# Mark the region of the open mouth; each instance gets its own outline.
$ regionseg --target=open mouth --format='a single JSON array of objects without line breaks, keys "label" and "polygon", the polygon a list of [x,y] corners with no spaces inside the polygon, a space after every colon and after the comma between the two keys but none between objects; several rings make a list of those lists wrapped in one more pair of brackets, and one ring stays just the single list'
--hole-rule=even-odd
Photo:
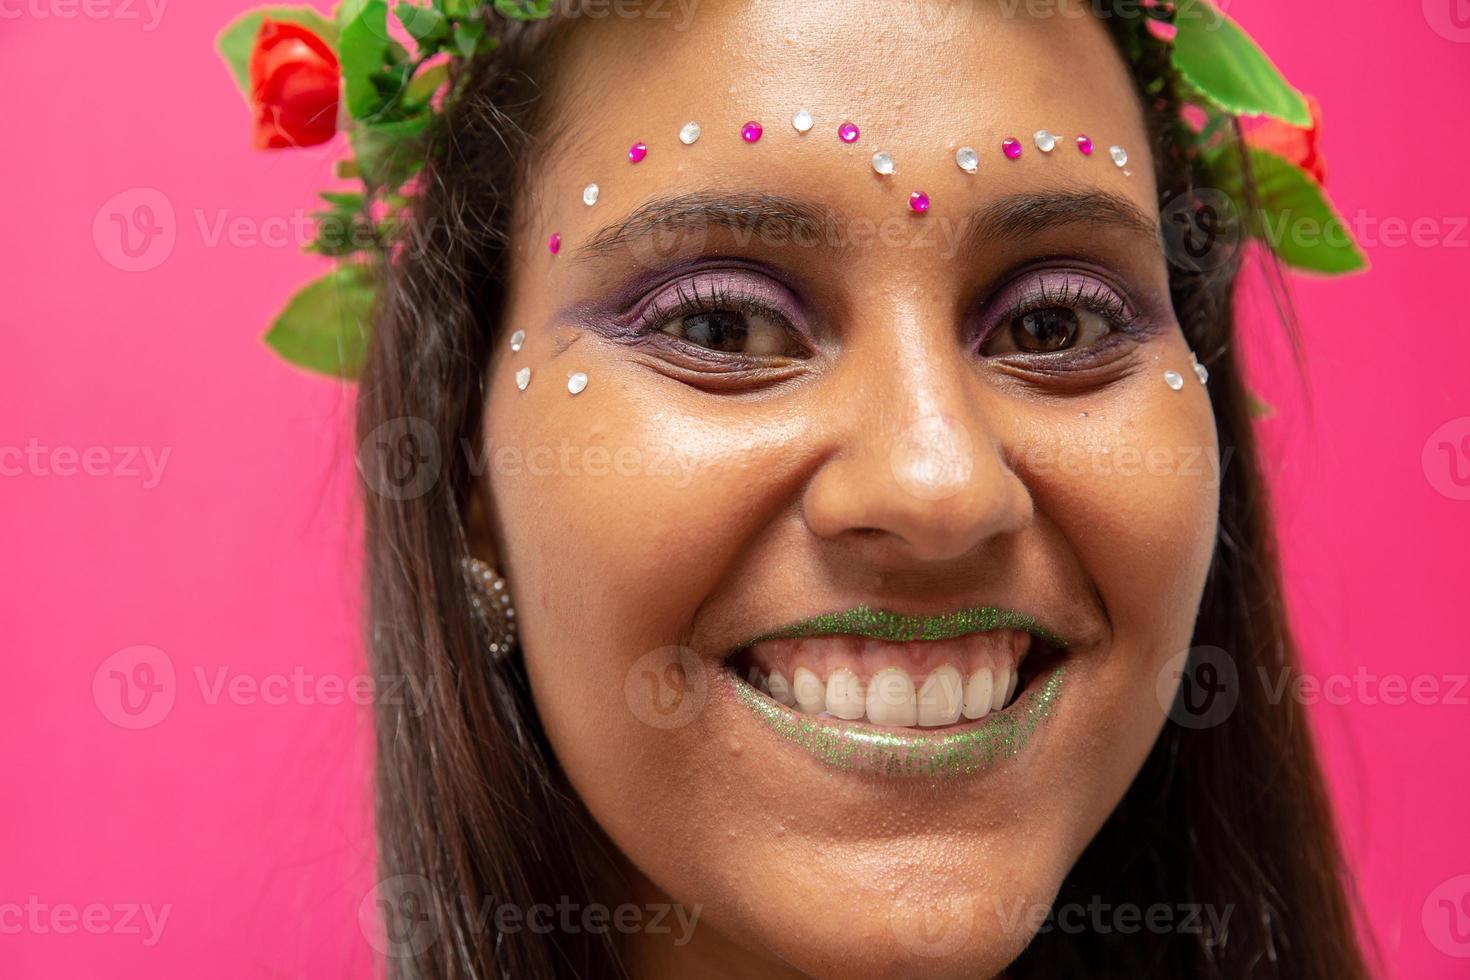
[{"label": "open mouth", "polygon": [[[955,628],[893,628],[909,618],[862,609],[858,628],[843,632],[846,621],[791,628],[747,643],[726,657],[724,671],[738,698],[775,732],[835,768],[874,770],[893,775],[946,775],[977,771],[1018,753],[1056,702],[1064,669],[1064,644],[1023,616],[982,609]],[[860,625],[877,621],[881,628]]]},{"label": "open mouth", "polygon": [[727,660],[728,667],[741,680],[783,706],[804,715],[891,728],[941,730],[974,722],[1011,708],[1028,688],[1057,664],[1061,652],[1037,636],[1019,629],[999,629],[946,639],[899,642],[847,635],[768,639],[740,649]]}]

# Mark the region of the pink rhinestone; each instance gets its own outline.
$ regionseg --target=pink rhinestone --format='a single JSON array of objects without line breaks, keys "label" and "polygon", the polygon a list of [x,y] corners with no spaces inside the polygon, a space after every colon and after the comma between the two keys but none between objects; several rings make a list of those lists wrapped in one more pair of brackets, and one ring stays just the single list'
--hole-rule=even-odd
[{"label": "pink rhinestone", "polygon": [[910,194],[909,205],[912,211],[919,214],[924,214],[929,210],[931,202],[929,197],[924,191],[915,191]]},{"label": "pink rhinestone", "polygon": [[559,233],[553,233],[548,240],[548,249],[550,254],[554,255],[558,254],[561,246],[561,237]]},{"label": "pink rhinestone", "polygon": [[1019,140],[1013,137],[1008,137],[1003,142],[1003,151],[1006,157],[1013,160],[1020,157],[1022,150],[1022,146]]},{"label": "pink rhinestone", "polygon": [[628,155],[630,162],[636,164],[642,161],[647,156],[648,148],[644,142],[639,142],[632,145],[628,151]]},{"label": "pink rhinestone", "polygon": [[1091,155],[1093,148],[1093,144],[1090,138],[1085,135],[1079,135],[1076,141],[1079,151],[1084,155]]},{"label": "pink rhinestone", "polygon": [[859,127],[850,122],[846,122],[839,127],[838,133],[839,137],[844,143],[851,144],[857,141],[860,136],[860,132]]},{"label": "pink rhinestone", "polygon": [[754,144],[762,138],[763,132],[763,128],[757,121],[750,121],[744,125],[741,131],[741,136],[744,141],[750,144]]}]

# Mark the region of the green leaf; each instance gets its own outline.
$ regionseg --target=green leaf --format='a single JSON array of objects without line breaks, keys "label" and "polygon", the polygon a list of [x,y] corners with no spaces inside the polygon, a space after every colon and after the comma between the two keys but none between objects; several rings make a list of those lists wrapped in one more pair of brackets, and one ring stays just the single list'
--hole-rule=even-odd
[{"label": "green leaf", "polygon": [[315,223],[314,239],[305,247],[307,252],[334,257],[341,257],[378,248],[380,244],[378,231],[370,221],[361,214],[339,211],[314,212],[312,216]]},{"label": "green leaf", "polygon": [[299,24],[311,30],[332,46],[336,46],[339,31],[333,23],[311,7],[293,6],[265,6],[246,11],[226,25],[216,37],[216,48],[245,96],[249,97],[248,63],[263,17],[268,15],[275,20]]},{"label": "green leaf", "polygon": [[532,20],[544,18],[550,16],[553,0],[495,0],[494,5],[496,12],[508,18],[518,20]]},{"label": "green leaf", "polygon": [[455,46],[461,56],[468,59],[474,55],[485,32],[485,23],[477,18],[456,23],[454,30],[454,40]]},{"label": "green leaf", "polygon": [[[1367,259],[1319,184],[1289,161],[1275,153],[1252,147],[1246,151],[1260,209],[1246,223],[1252,235],[1265,242],[1286,265],[1302,270],[1332,275],[1356,272],[1367,268]],[[1207,161],[1227,194],[1243,207],[1244,186],[1238,160],[1238,147],[1231,144],[1208,155]]]},{"label": "green leaf", "polygon": [[1263,114],[1303,127],[1310,126],[1310,111],[1302,95],[1290,85],[1256,43],[1232,20],[1206,0],[1178,0],[1174,20],[1177,30],[1173,45],[1173,65],[1196,89],[1220,107],[1234,114]]},{"label": "green leaf", "polygon": [[428,112],[419,116],[395,122],[357,125],[351,129],[350,137],[358,167],[371,187],[395,188],[415,173],[424,161],[424,149],[422,135],[433,118]]},{"label": "green leaf", "polygon": [[443,84],[448,80],[449,72],[447,62],[441,62],[423,69],[409,84],[406,95],[409,100],[415,103],[427,103]]},{"label": "green leaf", "polygon": [[449,23],[443,15],[433,8],[421,6],[403,0],[394,7],[394,14],[410,35],[420,44],[449,38]]},{"label": "green leaf", "polygon": [[387,8],[384,0],[358,0],[359,12],[343,24],[339,46],[339,53],[349,111],[353,118],[362,119],[372,117],[383,105],[383,98],[373,80],[375,74],[384,70],[388,61],[389,41],[386,24]]},{"label": "green leaf", "polygon": [[288,362],[311,371],[335,377],[355,378],[363,362],[375,295],[375,278],[369,266],[354,263],[342,265],[295,293],[265,336],[265,342]]},{"label": "green leaf", "polygon": [[360,192],[346,192],[324,191],[319,194],[324,200],[338,210],[347,211],[355,211],[361,208],[364,200],[364,195]]}]

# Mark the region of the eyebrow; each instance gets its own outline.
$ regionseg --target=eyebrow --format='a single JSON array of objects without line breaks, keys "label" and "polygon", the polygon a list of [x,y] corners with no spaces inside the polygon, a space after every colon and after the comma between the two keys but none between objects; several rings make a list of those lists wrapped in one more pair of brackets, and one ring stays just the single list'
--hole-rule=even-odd
[{"label": "eyebrow", "polygon": [[[831,208],[813,202],[777,195],[741,193],[696,192],[656,199],[642,205],[622,219],[600,229],[576,251],[578,260],[609,254],[656,233],[696,233],[716,227],[737,232],[756,240],[777,232],[785,241],[819,239],[840,250],[843,217]],[[968,214],[964,244],[972,250],[1010,238],[1030,238],[1055,229],[1079,226],[1116,229],[1160,243],[1158,222],[1127,198],[1111,192],[1091,189],[1015,193],[984,204]]]}]

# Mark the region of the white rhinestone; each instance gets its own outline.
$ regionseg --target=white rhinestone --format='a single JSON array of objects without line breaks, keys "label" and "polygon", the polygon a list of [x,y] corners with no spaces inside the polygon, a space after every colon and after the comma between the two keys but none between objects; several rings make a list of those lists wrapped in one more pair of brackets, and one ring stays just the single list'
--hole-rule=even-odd
[{"label": "white rhinestone", "polygon": [[510,347],[513,352],[519,352],[523,345],[525,338],[525,334],[524,330],[517,330],[511,334],[510,343]]},{"label": "white rhinestone", "polygon": [[814,125],[814,119],[812,113],[806,109],[801,109],[795,113],[792,119],[792,124],[795,130],[800,133],[805,133],[811,130]]},{"label": "white rhinestone", "polygon": [[700,125],[696,122],[690,121],[683,126],[679,133],[679,137],[682,143],[686,145],[691,145],[700,139],[702,132]]},{"label": "white rhinestone", "polygon": [[1209,373],[1206,367],[1202,364],[1196,361],[1194,365],[1194,371],[1201,384],[1208,383]]},{"label": "white rhinestone", "polygon": [[1044,129],[1036,131],[1034,135],[1034,141],[1036,146],[1041,152],[1050,153],[1055,147],[1057,143],[1057,137]]},{"label": "white rhinestone", "polygon": [[569,392],[574,395],[578,394],[585,390],[588,384],[588,376],[582,372],[573,372],[569,374],[567,385]]},{"label": "white rhinestone", "polygon": [[955,155],[956,164],[967,173],[976,173],[978,169],[978,153],[973,147],[965,146],[958,149]]},{"label": "white rhinestone", "polygon": [[895,172],[895,168],[893,159],[890,154],[883,152],[878,152],[873,155],[872,162],[873,169],[879,174],[884,176],[891,175]]},{"label": "white rhinestone", "polygon": [[1177,391],[1182,389],[1184,382],[1183,377],[1178,373],[1172,370],[1167,370],[1164,374],[1164,379],[1167,385],[1172,389]]},{"label": "white rhinestone", "polygon": [[599,186],[595,183],[590,183],[584,190],[582,197],[584,204],[590,207],[596,204],[599,198],[600,190]]},{"label": "white rhinestone", "polygon": [[515,377],[515,382],[518,389],[522,391],[527,390],[531,375],[531,369],[527,367],[523,367],[516,372]]},{"label": "white rhinestone", "polygon": [[1109,148],[1110,155],[1115,165],[1121,168],[1127,164],[1128,160],[1128,153],[1120,146],[1114,145]]}]

